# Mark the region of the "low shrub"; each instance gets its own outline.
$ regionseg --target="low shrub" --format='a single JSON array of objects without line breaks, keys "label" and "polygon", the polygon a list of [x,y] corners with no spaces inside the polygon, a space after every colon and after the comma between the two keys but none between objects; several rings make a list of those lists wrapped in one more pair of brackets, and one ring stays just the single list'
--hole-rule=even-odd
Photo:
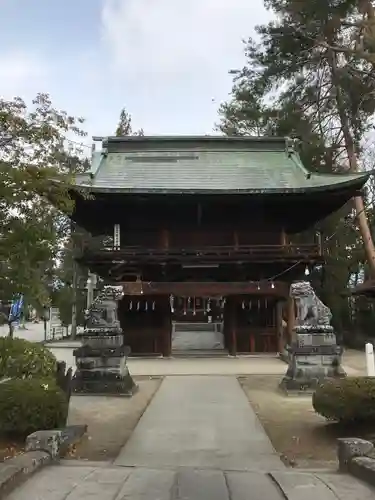
[{"label": "low shrub", "polygon": [[13,338],[5,337],[7,338],[0,338],[0,378],[9,377],[15,378],[44,377],[53,376],[56,371],[57,363],[56,359],[49,349],[38,343],[33,343],[23,339]]},{"label": "low shrub", "polygon": [[313,395],[312,401],[314,409],[317,413],[329,420],[345,423],[364,422],[375,419],[375,378],[367,377],[349,377],[340,379],[329,379],[325,381],[318,387]]},{"label": "low shrub", "polygon": [[65,425],[68,411],[68,402],[66,396],[53,379],[47,379],[31,378],[29,379],[13,379],[0,384],[0,432],[5,435],[25,436],[38,430],[47,430],[61,427]]}]

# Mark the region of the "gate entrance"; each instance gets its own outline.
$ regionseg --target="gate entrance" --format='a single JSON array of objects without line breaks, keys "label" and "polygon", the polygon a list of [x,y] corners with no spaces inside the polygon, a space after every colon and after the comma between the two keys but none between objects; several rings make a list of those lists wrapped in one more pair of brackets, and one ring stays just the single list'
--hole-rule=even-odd
[{"label": "gate entrance", "polygon": [[221,322],[201,323],[173,322],[172,327],[172,354],[186,353],[188,351],[193,353],[200,351],[224,351],[225,348],[224,343],[223,327]]},{"label": "gate entrance", "polygon": [[172,325],[171,346],[172,354],[187,353],[187,352],[196,353],[199,351],[216,351],[224,350],[225,346],[222,321],[224,304],[222,298],[213,298],[190,296],[184,296],[171,299]]}]

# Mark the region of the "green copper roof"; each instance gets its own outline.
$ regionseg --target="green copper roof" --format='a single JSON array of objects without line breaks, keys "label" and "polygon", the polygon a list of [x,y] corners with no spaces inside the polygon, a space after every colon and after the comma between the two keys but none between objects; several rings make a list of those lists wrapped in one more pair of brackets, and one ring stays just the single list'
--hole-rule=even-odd
[{"label": "green copper roof", "polygon": [[354,186],[360,187],[367,181],[367,174],[315,174],[307,172],[301,162],[298,154],[294,151],[292,142],[282,138],[261,138],[247,137],[236,138],[204,136],[205,137],[145,137],[109,138],[103,142],[103,151],[94,153],[90,172],[76,177],[76,185],[94,191],[102,192],[163,193],[286,193],[336,189]]}]

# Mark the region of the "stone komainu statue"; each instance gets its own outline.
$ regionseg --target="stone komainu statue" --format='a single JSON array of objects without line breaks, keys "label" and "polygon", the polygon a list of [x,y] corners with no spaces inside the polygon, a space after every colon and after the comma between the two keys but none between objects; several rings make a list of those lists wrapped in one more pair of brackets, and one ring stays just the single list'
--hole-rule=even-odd
[{"label": "stone komainu statue", "polygon": [[82,337],[82,346],[74,351],[77,369],[73,378],[73,389],[76,394],[92,393],[90,394],[122,395],[131,396],[137,388],[129,373],[126,363],[126,359],[130,352],[130,348],[124,345],[124,338],[117,314],[117,303],[123,296],[122,287],[116,286],[106,286],[99,293],[86,313],[86,325]]},{"label": "stone komainu statue", "polygon": [[119,333],[122,332],[117,316],[117,302],[122,299],[123,293],[121,286],[105,286],[99,293],[88,310],[85,311],[86,326],[86,330],[98,329],[109,330]]},{"label": "stone komainu statue", "polygon": [[293,339],[288,349],[288,368],[280,386],[287,391],[313,391],[319,383],[326,378],[332,378],[346,376],[341,366],[341,359],[342,349],[337,345],[335,332],[331,324],[332,315],[330,309],[318,298],[309,282],[302,281],[291,284],[290,295],[295,299],[297,316],[293,332]]},{"label": "stone komainu statue", "polygon": [[[295,299],[297,311],[296,326],[315,327],[321,326],[324,331],[333,331],[333,327],[331,325],[332,315],[330,310],[317,296],[310,283],[305,281],[301,281],[291,285],[290,291],[290,295]],[[319,331],[323,331],[320,328]]]}]

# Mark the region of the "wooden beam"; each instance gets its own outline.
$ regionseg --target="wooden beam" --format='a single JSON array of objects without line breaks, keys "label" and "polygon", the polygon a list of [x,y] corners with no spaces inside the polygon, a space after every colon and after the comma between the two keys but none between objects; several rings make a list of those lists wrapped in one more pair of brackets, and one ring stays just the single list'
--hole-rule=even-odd
[{"label": "wooden beam", "polygon": [[266,295],[286,298],[288,295],[288,285],[282,282],[258,282],[220,282],[140,282],[124,282],[118,283],[123,286],[124,295],[167,295],[171,294],[177,296],[193,296],[208,297],[238,295]]}]

